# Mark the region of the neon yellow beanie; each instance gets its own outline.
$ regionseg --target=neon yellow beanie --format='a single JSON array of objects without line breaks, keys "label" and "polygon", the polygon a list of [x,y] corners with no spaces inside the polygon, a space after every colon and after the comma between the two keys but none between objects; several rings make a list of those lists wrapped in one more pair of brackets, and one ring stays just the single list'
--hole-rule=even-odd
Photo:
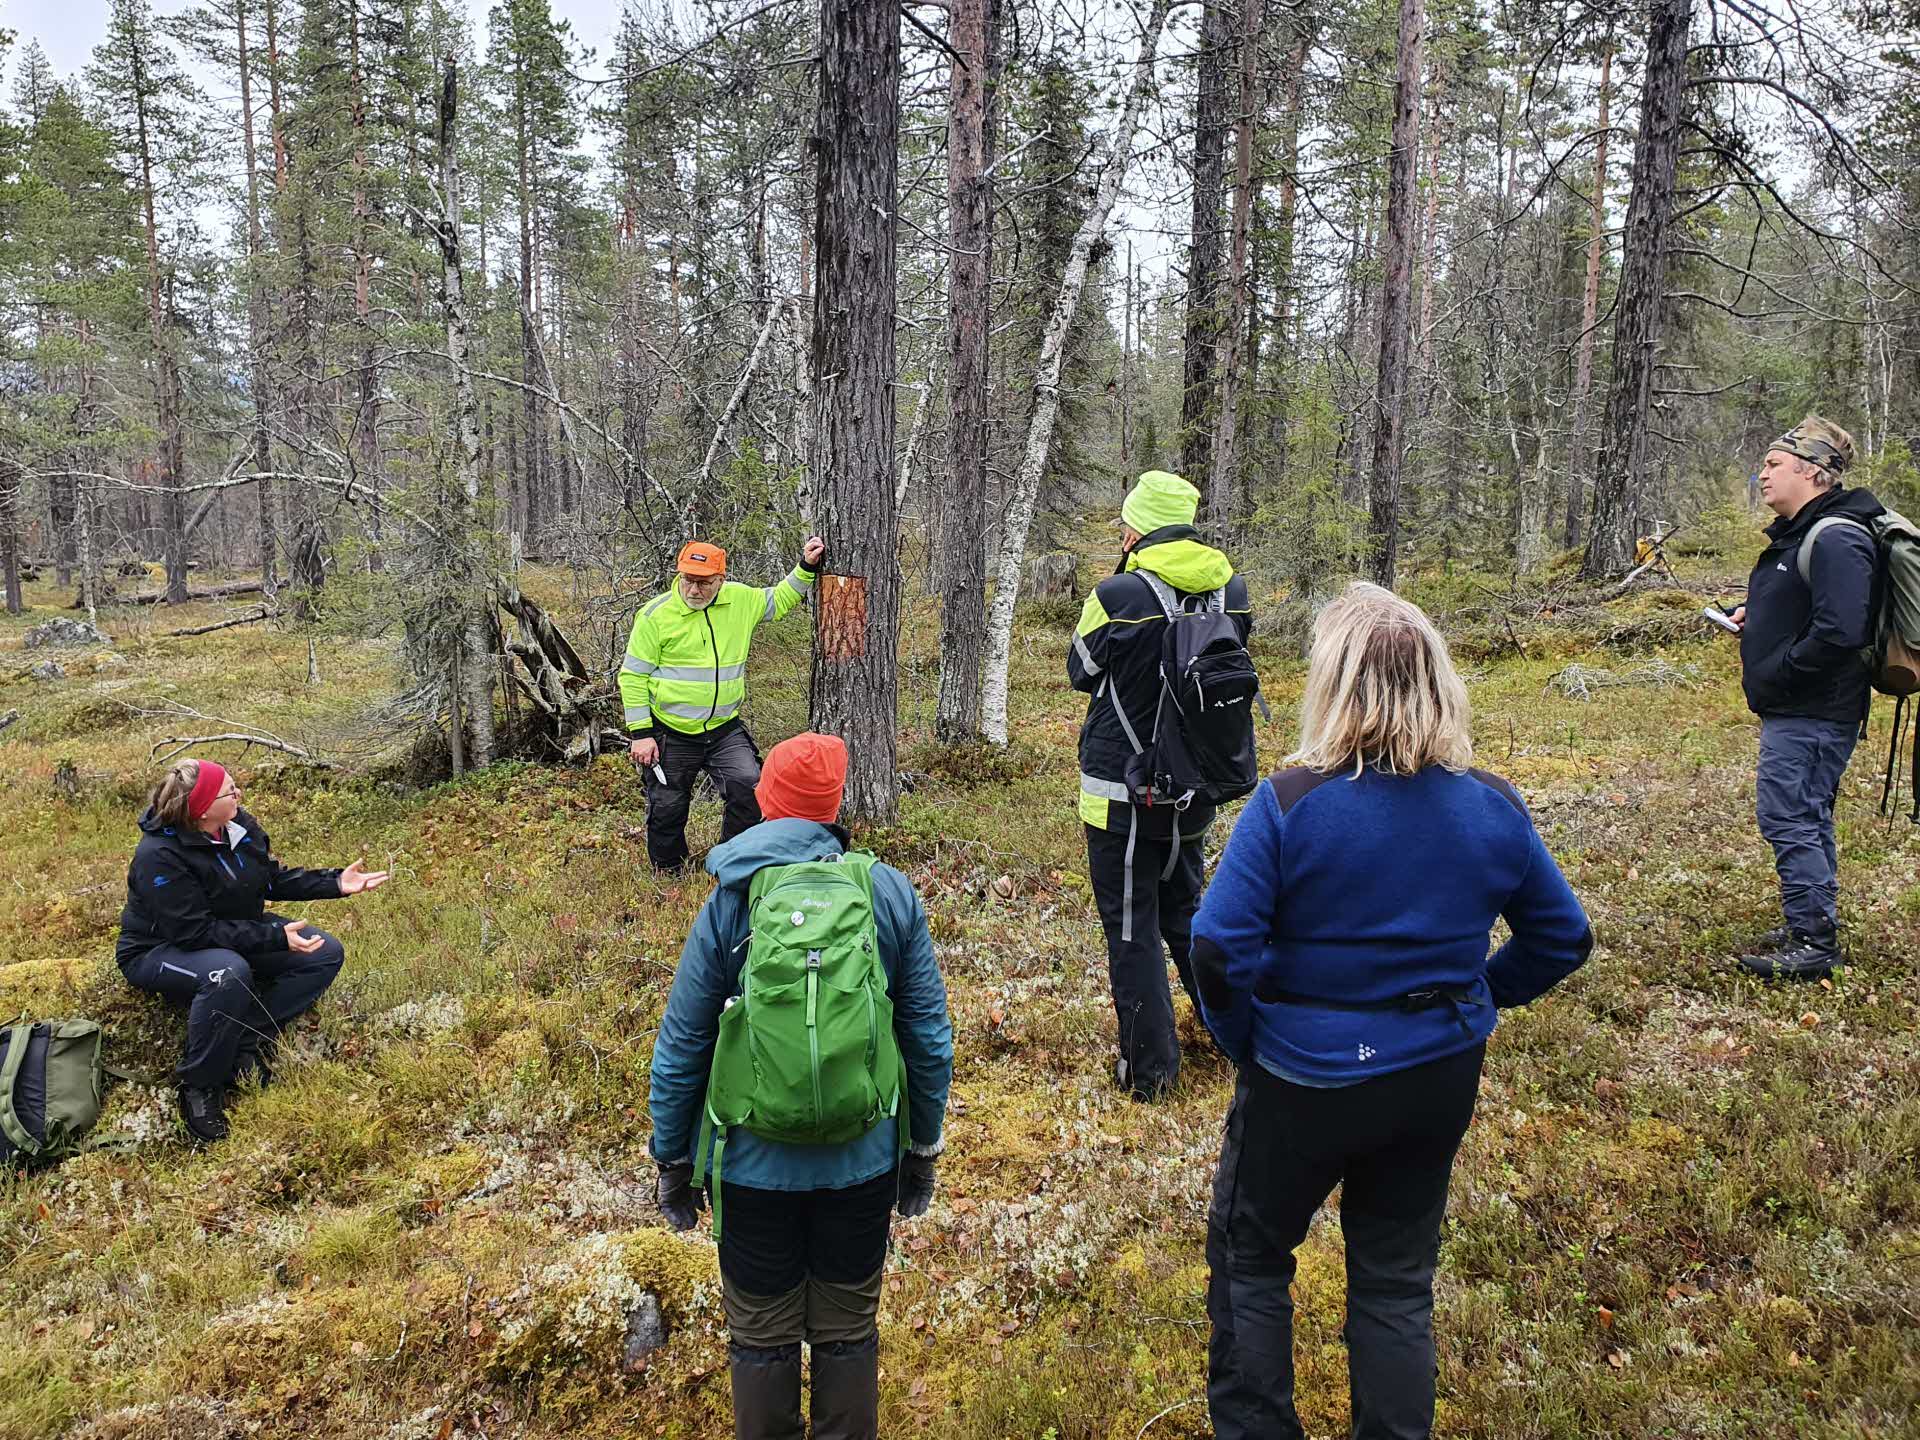
[{"label": "neon yellow beanie", "polygon": [[1143,535],[1168,525],[1192,525],[1196,516],[1200,497],[1197,488],[1176,474],[1155,470],[1143,473],[1123,501],[1122,518],[1126,525]]}]

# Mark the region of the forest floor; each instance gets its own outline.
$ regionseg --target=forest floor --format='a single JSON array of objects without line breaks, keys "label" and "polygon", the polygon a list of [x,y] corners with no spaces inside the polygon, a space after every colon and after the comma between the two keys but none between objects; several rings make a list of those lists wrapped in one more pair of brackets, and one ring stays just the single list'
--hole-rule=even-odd
[{"label": "forest floor", "polygon": [[[273,1087],[238,1097],[231,1140],[205,1152],[185,1145],[168,1090],[113,1084],[102,1125],[140,1143],[0,1183],[0,1437],[185,1440],[232,1435],[363,1437],[719,1436],[731,1431],[714,1253],[706,1228],[675,1236],[653,1209],[645,1106],[651,1040],[706,876],[663,884],[644,863],[641,789],[621,756],[578,769],[515,764],[420,790],[222,747],[283,857],[315,866],[362,856],[396,877],[374,896],[294,908],[346,940],[346,971],[288,1045]],[[1412,586],[1455,633],[1475,706],[1479,762],[1515,781],[1593,918],[1599,943],[1589,966],[1535,1006],[1503,1016],[1455,1180],[1437,1287],[1440,1435],[1452,1437],[1885,1437],[1920,1434],[1920,844],[1907,817],[1876,814],[1891,708],[1882,701],[1846,781],[1838,814],[1852,966],[1818,988],[1756,983],[1730,965],[1740,941],[1776,922],[1771,858],[1750,817],[1757,731],[1740,698],[1735,645],[1693,617],[1703,593],[1659,592],[1509,625],[1487,609],[1490,583],[1455,577]],[[935,627],[924,608],[910,618],[903,657],[903,763],[915,780],[897,825],[859,838],[908,873],[924,895],[950,992],[957,1053],[948,1145],[931,1214],[897,1226],[882,1312],[882,1433],[1133,1440],[1205,1435],[1204,1207],[1232,1079],[1179,1004],[1189,1060],[1168,1104],[1137,1106],[1110,1085],[1113,1018],[1074,804],[1079,697],[1063,683],[1069,611],[1024,613],[1015,649],[1015,745],[1002,755],[932,745]],[[63,601],[48,584],[30,589],[31,615],[0,624],[0,774],[0,1010],[105,1021],[111,1060],[160,1074],[178,1047],[179,1018],[124,986],[110,958],[154,740],[193,729],[146,713],[169,700],[298,740],[336,737],[397,683],[396,642],[320,640],[314,687],[303,636],[259,626],[176,640],[158,631],[220,618],[216,607],[105,617],[114,653],[60,652],[65,679],[32,680],[19,636]],[[1347,1408],[1337,1205],[1308,1237],[1297,1284],[1300,1407],[1309,1435],[1345,1435]],[[765,630],[753,656],[751,722],[763,746],[804,726],[807,626]],[[1255,646],[1275,707],[1262,759],[1284,754],[1303,670],[1290,645]],[[641,1369],[624,1364],[627,1317],[643,1289],[659,1295],[672,1337]],[[1569,662],[1647,681],[1565,695],[1548,681]],[[1727,595],[1745,563],[1705,558],[1682,576]],[[696,806],[695,845],[717,839],[718,804]]]}]

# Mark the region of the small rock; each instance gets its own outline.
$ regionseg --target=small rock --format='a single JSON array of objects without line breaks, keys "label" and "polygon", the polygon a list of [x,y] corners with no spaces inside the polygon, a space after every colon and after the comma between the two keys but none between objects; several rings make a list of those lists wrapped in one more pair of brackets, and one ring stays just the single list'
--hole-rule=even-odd
[{"label": "small rock", "polygon": [[54,681],[66,678],[66,670],[57,662],[49,659],[33,666],[29,672],[32,679],[43,681]]},{"label": "small rock", "polygon": [[624,1362],[629,1371],[644,1369],[651,1354],[667,1343],[667,1328],[656,1296],[648,1291],[628,1313],[625,1339]]},{"label": "small rock", "polygon": [[105,651],[93,657],[92,664],[95,670],[124,668],[131,663],[125,656],[117,652]]},{"label": "small rock", "polygon": [[54,648],[76,648],[90,645],[110,643],[110,637],[89,622],[63,617],[57,617],[27,630],[23,637],[23,647],[29,649],[45,647]]}]

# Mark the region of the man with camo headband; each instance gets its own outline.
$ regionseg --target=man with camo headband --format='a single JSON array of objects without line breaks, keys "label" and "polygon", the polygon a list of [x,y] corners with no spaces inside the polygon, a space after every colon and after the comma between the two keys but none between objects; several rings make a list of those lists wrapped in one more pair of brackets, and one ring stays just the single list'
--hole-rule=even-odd
[{"label": "man with camo headband", "polygon": [[1855,459],[1854,440],[1845,430],[1815,414],[1772,443],[1760,470],[1761,498],[1778,517],[1766,530],[1769,543],[1749,577],[1747,603],[1731,613],[1740,630],[1743,690],[1761,724],[1756,807],[1759,828],[1774,850],[1785,921],[1738,962],[1750,972],[1774,978],[1819,979],[1839,963],[1834,803],[1871,696],[1864,650],[1869,640],[1877,555],[1870,523],[1885,508],[1869,491],[1843,488],[1840,477]]}]

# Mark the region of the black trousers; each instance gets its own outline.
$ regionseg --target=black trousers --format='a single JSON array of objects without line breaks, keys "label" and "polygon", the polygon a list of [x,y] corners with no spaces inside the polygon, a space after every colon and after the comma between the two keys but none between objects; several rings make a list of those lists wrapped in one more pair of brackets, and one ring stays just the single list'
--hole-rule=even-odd
[{"label": "black trousers", "polygon": [[1482,1043],[1456,1055],[1340,1089],[1318,1089],[1289,1083],[1250,1063],[1242,1073],[1229,1114],[1209,1219],[1209,1404],[1217,1440],[1304,1440],[1293,1401],[1292,1303],[1295,1251],[1334,1185],[1344,1184],[1340,1215],[1346,1245],[1347,1315],[1344,1335],[1349,1351],[1353,1440],[1425,1440],[1431,1433],[1435,1390],[1432,1282],[1453,1159],[1473,1111],[1484,1054]]},{"label": "black trousers", "polygon": [[689,854],[685,834],[693,789],[702,771],[712,776],[724,799],[723,842],[759,822],[762,818],[754,792],[761,773],[760,756],[749,732],[736,720],[698,737],[661,727],[656,732],[660,747],[659,764],[667,779],[664,785],[649,769],[646,773],[647,807],[647,844],[650,861],[660,869],[675,869],[687,862]]},{"label": "black trousers", "polygon": [[215,1090],[230,1083],[241,1051],[269,1049],[287,1024],[313,1007],[338,974],[344,959],[344,946],[335,937],[308,926],[307,934],[320,937],[322,946],[308,955],[285,951],[259,953],[249,959],[227,949],[186,950],[174,945],[159,945],[121,967],[124,975],[135,988],[162,994],[188,1011],[186,1041],[175,1079],[181,1085]]},{"label": "black trousers", "polygon": [[1169,952],[1181,982],[1198,1011],[1197,991],[1190,963],[1192,919],[1199,901],[1204,875],[1202,840],[1214,812],[1195,806],[1184,812],[1109,804],[1109,828],[1086,826],[1090,879],[1106,935],[1110,983],[1118,1022],[1119,1082],[1141,1098],[1153,1098],[1177,1080],[1180,1058],[1166,964]]}]

